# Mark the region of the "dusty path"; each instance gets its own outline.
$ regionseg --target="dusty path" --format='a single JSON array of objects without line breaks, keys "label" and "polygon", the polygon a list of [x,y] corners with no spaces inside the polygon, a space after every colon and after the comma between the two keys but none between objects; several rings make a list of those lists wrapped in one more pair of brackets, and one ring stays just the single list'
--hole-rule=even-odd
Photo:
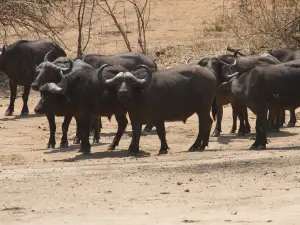
[{"label": "dusty path", "polygon": [[[77,152],[78,146],[72,146],[67,149],[45,149],[48,136],[48,128],[46,118],[32,115],[28,118],[8,117],[0,116],[0,224],[165,224],[183,224],[187,223],[208,224],[300,224],[300,159],[298,150],[300,146],[298,127],[285,129],[270,140],[269,150],[260,152],[246,150],[252,142],[247,138],[237,138],[233,135],[229,135],[231,120],[229,116],[231,112],[229,106],[225,111],[223,134],[219,139],[212,138],[208,149],[203,153],[187,153],[186,151],[195,138],[197,122],[196,117],[191,117],[185,125],[181,123],[167,123],[167,137],[171,150],[168,156],[157,156],[159,142],[156,135],[143,136],[140,148],[145,152],[141,158],[128,157],[126,150],[130,139],[128,130],[116,152],[107,152],[106,148],[116,127],[114,119],[110,124],[105,118],[101,145],[92,147],[92,157],[82,157]],[[7,100],[0,100],[0,115],[3,115],[7,105]],[[31,113],[38,99],[37,94],[31,99],[30,106]],[[58,118],[58,126],[57,145],[59,145],[61,118]],[[19,113],[21,109],[21,100],[18,98],[15,113]],[[74,135],[74,124],[71,125],[69,139]]]}]

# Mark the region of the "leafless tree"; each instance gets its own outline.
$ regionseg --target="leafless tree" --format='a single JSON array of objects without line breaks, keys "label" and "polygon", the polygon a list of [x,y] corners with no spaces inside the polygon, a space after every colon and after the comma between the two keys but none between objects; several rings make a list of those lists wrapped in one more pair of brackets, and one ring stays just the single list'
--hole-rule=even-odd
[{"label": "leafless tree", "polygon": [[[128,50],[128,51],[132,51],[132,44],[129,39],[125,27],[127,27],[127,21],[126,8],[125,4],[128,3],[132,6],[136,15],[137,33],[138,36],[137,39],[141,51],[145,54],[147,53],[147,39],[146,34],[151,13],[151,0],[145,0],[142,2],[139,0],[130,0],[114,1],[111,5],[108,0],[98,0],[98,4],[104,12],[112,18],[116,27],[121,35]],[[117,18],[116,11],[117,7],[123,7],[123,17],[121,20]]]}]

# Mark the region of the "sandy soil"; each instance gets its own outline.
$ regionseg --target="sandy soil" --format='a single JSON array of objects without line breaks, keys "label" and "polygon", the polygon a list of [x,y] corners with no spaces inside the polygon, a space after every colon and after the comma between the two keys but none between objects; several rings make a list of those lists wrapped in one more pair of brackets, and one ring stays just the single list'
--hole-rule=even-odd
[{"label": "sandy soil", "polygon": [[[223,133],[221,138],[211,138],[209,147],[204,153],[188,153],[187,150],[194,140],[197,132],[197,120],[194,115],[185,123],[167,123],[167,138],[171,150],[167,156],[157,156],[159,145],[158,138],[155,134],[141,137],[141,149],[145,152],[139,157],[129,157],[126,152],[130,139],[130,126],[116,151],[110,152],[106,150],[116,129],[115,121],[110,122],[104,117],[103,131],[100,145],[92,146],[92,156],[81,156],[77,151],[79,146],[73,145],[66,149],[45,149],[48,136],[48,127],[46,117],[32,114],[27,118],[21,118],[17,116],[7,117],[0,116],[0,218],[1,224],[168,224],[182,224],[186,223],[209,224],[299,224],[300,207],[300,158],[298,150],[300,146],[299,135],[299,128],[285,128],[282,132],[270,134],[270,143],[267,151],[253,151],[247,150],[252,141],[248,137],[240,138],[228,134],[231,123],[229,106],[225,110]],[[0,115],[3,115],[8,103],[6,99],[0,101]],[[31,113],[38,100],[38,95],[34,94],[30,101]],[[15,113],[19,115],[22,100],[18,98]],[[74,123],[71,124],[69,137],[70,143],[75,130]],[[57,119],[58,130],[57,143],[59,143],[61,118]],[[254,127],[254,118],[252,114],[251,123]]]}]

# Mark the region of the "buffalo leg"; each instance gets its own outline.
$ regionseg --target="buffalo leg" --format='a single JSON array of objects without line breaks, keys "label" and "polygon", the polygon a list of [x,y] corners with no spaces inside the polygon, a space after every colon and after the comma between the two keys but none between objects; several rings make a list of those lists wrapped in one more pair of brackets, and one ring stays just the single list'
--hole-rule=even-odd
[{"label": "buffalo leg", "polygon": [[294,127],[296,123],[296,117],[295,110],[290,110],[290,121],[288,123],[287,127]]},{"label": "buffalo leg", "polygon": [[108,150],[115,150],[116,146],[120,145],[119,144],[119,142],[127,126],[128,122],[126,115],[122,114],[124,115],[115,115],[115,117],[117,121],[118,125],[118,129],[116,134],[112,142],[108,147]]},{"label": "buffalo leg", "polygon": [[48,120],[50,131],[50,135],[49,140],[47,146],[49,148],[55,148],[56,142],[55,138],[56,126],[55,121],[55,117],[53,113],[47,113],[46,116]]},{"label": "buffalo leg", "polygon": [[64,120],[62,124],[62,136],[60,146],[61,148],[65,148],[68,147],[68,140],[67,135],[70,123],[72,119],[72,116],[66,116],[65,115]]},{"label": "buffalo leg", "polygon": [[136,154],[139,152],[139,146],[140,138],[141,134],[142,124],[136,121],[132,120],[131,115],[130,118],[132,126],[132,138],[131,143],[128,150],[129,152],[130,153],[135,155]]},{"label": "buffalo leg", "polygon": [[282,128],[285,123],[285,110],[281,110],[281,126]]},{"label": "buffalo leg", "polygon": [[81,140],[80,148],[79,152],[83,152],[85,154],[90,154],[91,148],[91,146],[89,141],[90,127],[91,119],[91,115],[88,113],[87,113],[81,118],[79,123],[80,127],[79,132],[80,133],[79,137]]},{"label": "buffalo leg", "polygon": [[75,117],[76,125],[76,134],[74,138],[73,139],[73,144],[80,144],[79,132],[80,128],[80,119],[77,117]]},{"label": "buffalo leg", "polygon": [[217,116],[217,120],[215,130],[213,132],[212,136],[215,137],[219,137],[221,132],[222,132],[221,127],[222,118],[223,114],[223,109],[222,105],[218,104],[216,104]]},{"label": "buffalo leg", "polygon": [[21,116],[28,116],[29,112],[28,105],[28,100],[31,86],[30,85],[28,86],[24,86],[24,91],[22,97],[23,103],[23,107],[21,111]]},{"label": "buffalo leg", "polygon": [[198,135],[194,143],[190,148],[188,151],[192,152],[197,151],[204,151],[206,146],[208,146],[209,138],[212,124],[212,120],[209,114],[197,113],[198,117]]},{"label": "buffalo leg", "polygon": [[266,148],[267,140],[266,136],[267,124],[267,111],[266,106],[262,104],[259,108],[256,119],[256,136],[255,141],[250,148],[250,149],[254,149],[261,150]]},{"label": "buffalo leg", "polygon": [[162,121],[158,123],[155,123],[158,136],[161,142],[161,146],[160,149],[159,154],[167,154],[168,152],[169,147],[166,140],[166,133],[165,128],[164,121]]},{"label": "buffalo leg", "polygon": [[237,126],[237,119],[238,115],[236,110],[232,104],[232,117],[233,121],[232,128],[230,132],[232,134],[234,134],[236,132]]},{"label": "buffalo leg", "polygon": [[17,90],[17,85],[11,80],[9,80],[10,94],[10,103],[7,110],[6,111],[5,116],[11,116],[13,114],[14,110],[14,103],[16,98]]},{"label": "buffalo leg", "polygon": [[251,130],[250,123],[249,125],[248,111],[247,107],[245,107],[244,112],[244,116],[245,126],[245,130],[246,134],[250,134]]},{"label": "buffalo leg", "polygon": [[100,129],[101,123],[101,117],[95,117],[94,120],[94,132],[93,143],[99,144],[100,135],[100,131],[101,127]]}]

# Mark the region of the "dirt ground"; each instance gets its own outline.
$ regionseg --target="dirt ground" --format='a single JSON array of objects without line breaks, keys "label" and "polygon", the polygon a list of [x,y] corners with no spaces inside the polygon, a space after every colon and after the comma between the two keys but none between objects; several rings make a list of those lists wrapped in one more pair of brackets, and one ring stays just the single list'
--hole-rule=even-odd
[{"label": "dirt ground", "polygon": [[[177,122],[166,124],[168,142],[171,149],[167,156],[157,156],[160,144],[155,133],[142,137],[141,146],[142,153],[140,157],[129,157],[126,150],[130,140],[130,125],[115,152],[106,150],[116,129],[115,119],[110,122],[104,117],[101,144],[92,146],[92,156],[82,156],[77,152],[78,144],[65,149],[45,149],[49,132],[46,118],[32,113],[26,118],[19,118],[22,102],[19,97],[16,105],[15,116],[3,117],[9,100],[0,100],[0,166],[0,224],[165,224],[182,224],[186,223],[207,224],[299,224],[300,204],[300,158],[298,150],[300,146],[299,135],[299,127],[283,129],[280,133],[269,134],[270,142],[266,151],[253,151],[247,150],[252,142],[249,137],[241,138],[228,134],[231,126],[231,107],[225,107],[223,133],[220,138],[211,138],[209,146],[204,153],[190,153],[186,151],[194,141],[197,131],[197,119],[194,115],[185,124]],[[39,98],[38,94],[33,94],[30,100],[30,111],[32,112]],[[57,118],[57,144],[62,134],[60,129],[62,118]],[[70,143],[75,131],[73,122],[69,134]],[[251,123],[254,128],[254,118],[251,114]]]},{"label": "dirt ground", "polygon": [[[116,123],[114,119],[110,122],[104,117],[101,144],[92,146],[92,156],[83,156],[76,152],[79,146],[71,143],[75,130],[74,120],[72,122],[69,133],[70,148],[60,149],[46,149],[49,132],[46,117],[34,115],[33,110],[40,97],[35,93],[30,96],[30,115],[26,118],[19,117],[23,101],[19,97],[16,102],[15,116],[7,117],[3,116],[8,104],[8,99],[0,99],[0,225],[33,224],[72,224],[80,225],[109,224],[148,225],[205,224],[209,225],[232,224],[271,224],[282,225],[299,224],[300,218],[300,150],[299,127],[282,129],[280,133],[269,133],[270,142],[266,151],[252,151],[248,150],[252,142],[248,137],[237,137],[229,133],[231,126],[231,107],[225,107],[222,136],[218,138],[211,138],[209,146],[204,153],[192,153],[186,152],[197,136],[197,119],[194,115],[185,123],[166,123],[167,137],[170,148],[169,155],[157,156],[160,145],[156,132],[141,138],[142,154],[138,157],[128,156],[127,151],[130,140],[130,123],[116,151],[106,151],[116,130]],[[153,19],[150,23],[149,41],[151,48],[157,48],[176,45],[183,45],[192,40],[200,38],[213,55],[214,50],[221,51],[215,46],[224,45],[229,39],[220,40],[221,34],[217,33],[209,38],[201,36],[202,28],[214,19],[223,3],[221,0],[191,0],[187,1],[175,0],[153,0]],[[125,50],[120,38],[116,36],[103,37],[98,35],[98,30],[103,28],[106,33],[111,29],[112,25],[105,24],[104,28],[96,25],[87,52],[113,53]],[[60,143],[62,118],[57,118],[57,147]],[[67,42],[74,43],[71,48],[76,50],[74,33],[67,33],[65,38]],[[187,58],[187,52],[183,51],[173,58]],[[251,113],[250,120],[253,129],[255,118]],[[175,64],[180,62],[169,58],[169,64]],[[198,49],[204,48],[201,44]]]}]

